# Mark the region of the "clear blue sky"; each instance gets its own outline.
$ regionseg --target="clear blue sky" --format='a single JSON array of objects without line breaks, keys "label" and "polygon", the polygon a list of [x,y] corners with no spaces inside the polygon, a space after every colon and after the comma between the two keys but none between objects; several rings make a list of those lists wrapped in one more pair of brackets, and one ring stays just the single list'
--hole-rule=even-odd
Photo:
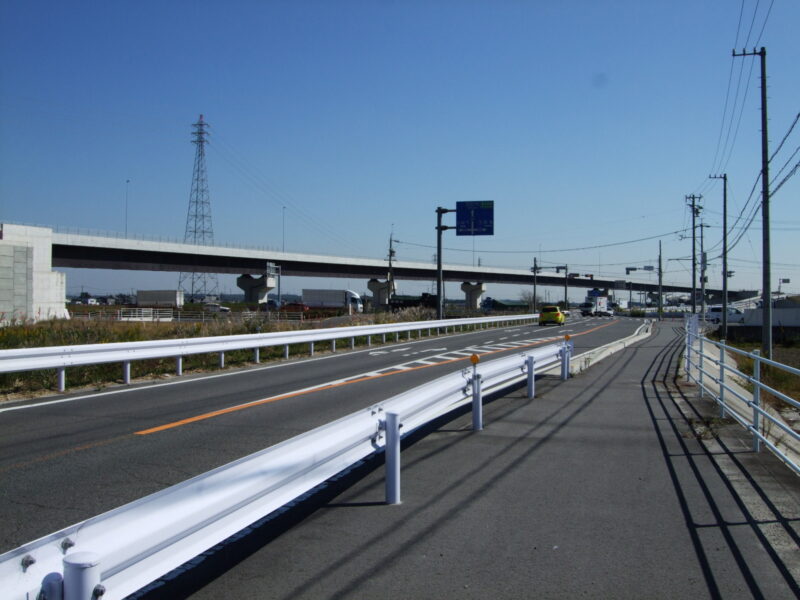
[{"label": "clear blue sky", "polygon": [[[800,110],[800,4],[794,0],[646,1],[638,0],[549,2],[493,1],[47,2],[7,0],[0,4],[0,220],[122,233],[127,179],[129,233],[183,239],[194,158],[190,124],[203,112],[211,130],[207,158],[215,241],[281,248],[284,205],[287,251],[384,258],[393,226],[399,260],[432,260],[436,206],[454,207],[459,200],[495,200],[495,236],[471,238],[445,233],[445,261],[528,268],[536,254],[545,266],[568,263],[571,271],[621,278],[625,267],[656,263],[658,240],[580,251],[551,251],[634,240],[686,229],[690,222],[684,196],[696,192],[704,195],[707,246],[720,246],[723,187],[706,176],[724,171],[730,176],[730,222],[741,212],[760,169],[759,70],[756,58],[731,58],[732,47],[767,46],[771,145],[773,152]],[[797,234],[800,229],[800,175],[790,179],[772,199],[773,276],[793,279],[788,289],[800,290]],[[177,275],[68,270],[68,290],[110,291],[177,286]],[[731,253],[732,289],[760,287],[761,223],[759,215]],[[690,283],[690,262],[677,260],[691,255],[690,242],[673,233],[662,238],[667,282]],[[789,160],[782,177],[799,161],[800,124],[771,163],[773,176]],[[517,298],[519,288],[490,285],[489,295]],[[366,290],[366,282],[330,280],[323,285]],[[720,285],[720,260],[708,270],[713,285]],[[403,282],[401,291],[418,292],[430,286]],[[290,279],[284,283],[290,292],[309,283]],[[221,277],[221,288],[236,289],[232,277]]]}]

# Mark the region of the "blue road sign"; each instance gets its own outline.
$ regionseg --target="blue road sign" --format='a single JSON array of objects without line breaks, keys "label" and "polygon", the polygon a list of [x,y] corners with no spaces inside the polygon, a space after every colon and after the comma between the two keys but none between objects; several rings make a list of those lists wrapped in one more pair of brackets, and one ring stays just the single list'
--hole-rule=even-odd
[{"label": "blue road sign", "polygon": [[493,214],[493,201],[465,201],[456,203],[456,235],[460,236],[493,235],[493,227],[494,223]]}]

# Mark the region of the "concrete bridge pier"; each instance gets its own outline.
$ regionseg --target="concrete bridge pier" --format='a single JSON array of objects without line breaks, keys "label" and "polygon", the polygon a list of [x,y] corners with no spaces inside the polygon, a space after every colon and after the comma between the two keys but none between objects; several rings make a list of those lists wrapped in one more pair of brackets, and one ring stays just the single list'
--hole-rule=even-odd
[{"label": "concrete bridge pier", "polygon": [[368,289],[372,292],[374,297],[373,304],[376,306],[385,306],[389,304],[390,293],[392,288],[391,281],[381,281],[377,279],[371,279],[368,283]]},{"label": "concrete bridge pier", "polygon": [[481,297],[485,291],[486,287],[485,284],[480,282],[473,284],[469,282],[463,282],[460,289],[465,292],[465,308],[468,310],[479,310],[480,306]]},{"label": "concrete bridge pier", "polygon": [[0,223],[0,326],[10,323],[46,320],[56,318],[70,318],[65,306],[66,298],[66,274],[52,269],[52,257],[53,233],[51,229]]},{"label": "concrete bridge pier", "polygon": [[237,278],[236,282],[238,287],[244,291],[245,298],[245,302],[250,303],[266,303],[268,293],[277,286],[275,278],[265,275],[258,277],[254,277],[249,274],[244,274]]}]

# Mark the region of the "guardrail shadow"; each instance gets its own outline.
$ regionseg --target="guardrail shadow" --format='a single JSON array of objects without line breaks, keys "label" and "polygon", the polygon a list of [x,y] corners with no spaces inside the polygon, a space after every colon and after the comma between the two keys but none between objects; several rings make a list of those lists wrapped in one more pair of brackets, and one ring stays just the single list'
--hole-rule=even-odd
[{"label": "guardrail shadow", "polygon": [[[385,500],[349,502],[331,502],[384,466],[384,454],[382,450],[366,458],[292,502],[217,545],[130,597],[145,600],[172,600],[189,596],[225,573],[321,509],[366,508],[386,505]],[[530,436],[543,429],[548,431],[510,465],[495,474],[476,491],[462,499],[462,505],[474,502],[497,481],[509,475],[515,467],[537,451],[592,403],[599,394],[598,390],[587,398],[581,394],[554,408],[546,418],[533,424],[522,434],[489,456],[484,456],[471,470],[468,477],[490,468],[494,461],[521,445],[530,444]],[[408,434],[402,440],[402,449],[406,450],[434,433],[456,434],[448,440],[403,463],[404,471],[443,453],[474,433],[470,427],[442,430],[444,426],[469,413],[470,405],[457,408]],[[518,385],[484,396],[484,409],[495,404],[496,410],[484,413],[488,426],[495,420],[507,418],[541,397],[542,388],[537,388],[537,399],[516,398],[497,408],[496,401],[526,387],[524,380]],[[386,532],[378,531],[365,538],[359,546],[338,559],[323,572],[309,578],[309,584],[354,559],[380,541]],[[391,527],[399,527],[455,491],[452,486],[441,490]],[[381,475],[377,480],[359,489],[359,496],[384,498],[384,480]],[[302,594],[306,585],[302,584],[285,597],[290,599]],[[426,535],[433,535],[438,527],[444,525],[449,519],[445,519],[430,528]],[[536,380],[549,379],[560,382],[559,375],[539,375]],[[344,590],[330,597],[352,597],[352,592]],[[352,581],[352,587],[357,587],[361,580]],[[406,547],[397,550],[398,554],[406,551]]]},{"label": "guardrail shadow", "polygon": [[[743,592],[745,587],[754,598],[780,597],[790,597],[800,597],[800,587],[776,545],[763,533],[766,526],[780,526],[782,536],[792,541],[796,547],[800,546],[800,537],[794,527],[800,520],[786,517],[750,473],[740,459],[740,455],[754,453],[731,450],[714,430],[704,430],[700,436],[692,426],[697,422],[708,422],[710,416],[718,413],[716,406],[709,400],[698,399],[685,393],[685,389],[696,390],[696,386],[687,387],[679,381],[679,362],[683,347],[683,329],[674,328],[676,336],[656,357],[641,380],[641,388],[684,519],[710,598],[728,597],[732,591]],[[773,519],[759,519],[740,491],[720,463],[720,457],[735,468],[737,476],[746,482],[758,499],[774,515]],[[739,573],[739,580],[729,568],[730,560],[720,561],[721,544],[726,548]],[[725,517],[735,510],[741,518],[733,520]],[[706,441],[712,441],[720,450],[712,450]],[[679,451],[669,451],[677,445]],[[730,426],[739,429],[738,423]]]}]

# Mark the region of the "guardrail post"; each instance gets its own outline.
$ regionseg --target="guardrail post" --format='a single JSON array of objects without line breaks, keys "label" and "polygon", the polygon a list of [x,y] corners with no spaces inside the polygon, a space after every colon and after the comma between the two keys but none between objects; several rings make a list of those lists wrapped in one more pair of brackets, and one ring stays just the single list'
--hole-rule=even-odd
[{"label": "guardrail post", "polygon": [[336,339],[332,339],[331,342],[331,349],[332,353],[335,353],[336,351]]},{"label": "guardrail post", "polygon": [[130,361],[123,361],[123,381],[126,385],[130,384],[130,378],[131,366]]},{"label": "guardrail post", "polygon": [[285,345],[284,346],[284,359],[288,359],[289,357],[289,345],[287,344]]},{"label": "guardrail post", "polygon": [[182,356],[178,356],[177,358],[176,356],[176,375],[178,376],[182,376],[183,372],[183,358]]},{"label": "guardrail post", "polygon": [[725,344],[725,340],[721,338],[720,343],[719,372],[719,384],[720,418],[726,418],[725,397]]},{"label": "guardrail post", "polygon": [[395,413],[386,413],[385,428],[386,426],[386,454],[385,458],[386,464],[386,504],[401,504],[400,457],[400,430],[399,415]]},{"label": "guardrail post", "polygon": [[258,348],[254,348],[254,355],[253,362],[257,364],[260,363],[260,349]]},{"label": "guardrail post", "polygon": [[385,344],[386,342],[386,335],[384,332],[382,335],[382,344]]},{"label": "guardrail post", "polygon": [[355,337],[351,337],[350,340],[350,346],[351,350],[355,348]]},{"label": "guardrail post", "polygon": [[219,356],[219,367],[220,369],[224,368],[225,364],[225,353],[220,351]]},{"label": "guardrail post", "polygon": [[481,376],[477,373],[477,368],[480,358],[477,354],[473,354],[470,358],[472,365],[472,376],[471,380],[472,392],[472,429],[475,431],[480,431],[483,429],[482,408]]},{"label": "guardrail post", "polygon": [[100,584],[101,577],[100,558],[98,554],[86,551],[67,554],[63,559],[64,575],[64,600],[92,600],[100,597],[105,590]]},{"label": "guardrail post", "polygon": [[57,384],[59,392],[65,392],[65,369],[66,368],[62,367],[57,369]]},{"label": "guardrail post", "polygon": [[63,600],[63,576],[59,573],[53,572],[45,576],[42,581],[41,592],[41,597],[45,600]]},{"label": "guardrail post", "polygon": [[411,331],[410,328],[407,332],[407,340],[411,340]]},{"label": "guardrail post", "polygon": [[753,379],[755,383],[753,391],[753,452],[760,452],[761,448],[760,429],[760,415],[759,410],[761,406],[760,397],[760,350],[754,350],[752,354],[754,355],[753,375]]},{"label": "guardrail post", "polygon": [[569,343],[566,339],[562,347],[561,379],[566,381],[569,377],[570,356],[570,352]]},{"label": "guardrail post", "polygon": [[314,349],[315,345],[313,341],[309,343],[309,350],[310,356],[313,356],[314,354]]},{"label": "guardrail post", "polygon": [[533,356],[526,356],[527,382],[527,397],[532,400],[535,396],[535,360]]},{"label": "guardrail post", "polygon": [[371,347],[371,335],[367,335],[366,337],[367,343],[366,345],[369,347]]}]

